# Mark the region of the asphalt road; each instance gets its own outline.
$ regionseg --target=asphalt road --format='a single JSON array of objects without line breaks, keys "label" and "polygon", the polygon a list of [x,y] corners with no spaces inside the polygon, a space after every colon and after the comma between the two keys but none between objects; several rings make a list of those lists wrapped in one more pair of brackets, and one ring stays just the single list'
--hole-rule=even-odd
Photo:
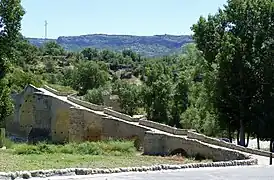
[{"label": "asphalt road", "polygon": [[85,180],[140,180],[165,180],[169,179],[174,180],[180,180],[184,179],[191,180],[274,180],[274,166],[251,166],[249,167],[237,167],[215,168],[208,168],[190,169],[171,171],[152,172],[130,173],[124,173],[104,175],[80,176],[63,177],[45,178],[52,180],[74,180],[78,179]]}]

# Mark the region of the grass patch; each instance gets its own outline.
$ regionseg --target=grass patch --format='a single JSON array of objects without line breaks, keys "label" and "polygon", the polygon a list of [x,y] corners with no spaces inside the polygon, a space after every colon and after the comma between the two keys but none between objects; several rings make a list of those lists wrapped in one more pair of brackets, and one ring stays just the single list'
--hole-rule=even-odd
[{"label": "grass patch", "polygon": [[74,94],[78,92],[76,91],[69,86],[64,86],[56,84],[51,84],[47,83],[47,87],[48,86],[60,92]]},{"label": "grass patch", "polygon": [[71,168],[111,168],[120,167],[143,166],[162,164],[181,164],[185,163],[202,162],[194,160],[193,158],[189,159],[182,157],[166,157],[144,156],[134,148],[134,142],[128,141],[104,141],[100,142],[87,142],[79,144],[74,143],[63,145],[56,145],[41,143],[36,145],[18,144],[14,144],[12,149],[0,150],[0,172],[28,170],[50,169]]},{"label": "grass patch", "polygon": [[77,143],[73,143],[62,145],[58,145],[42,143],[38,143],[37,145],[21,144],[17,144],[14,148],[14,153],[19,155],[28,154],[53,154],[58,153],[69,154],[90,155],[114,155],[112,156],[131,155],[137,152],[134,146],[134,143],[130,141],[102,141],[98,142],[86,142],[78,144]]},{"label": "grass patch", "polygon": [[124,167],[141,166],[145,166],[161,164],[177,164],[190,163],[199,162],[192,159],[177,159],[160,157],[135,155],[125,156],[115,156],[91,155],[69,154],[56,153],[54,154],[28,154],[22,155],[14,154],[10,149],[5,151],[0,151],[0,171],[2,172],[28,170],[50,169],[73,168],[107,168]]}]

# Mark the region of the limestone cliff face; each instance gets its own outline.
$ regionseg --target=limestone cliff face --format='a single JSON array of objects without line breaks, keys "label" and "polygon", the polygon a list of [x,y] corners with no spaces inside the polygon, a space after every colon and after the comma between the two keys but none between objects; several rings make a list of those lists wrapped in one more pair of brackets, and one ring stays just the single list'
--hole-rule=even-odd
[{"label": "limestone cliff face", "polygon": [[[91,47],[101,49],[108,49],[116,51],[121,51],[124,49],[130,49],[145,56],[151,57],[167,55],[181,51],[181,47],[188,43],[193,43],[191,36],[187,35],[176,36],[172,35],[166,35],[144,36],[118,35],[94,34],[90,35],[74,36],[63,36],[59,37],[55,40],[56,39],[49,39],[57,42],[58,44],[62,45],[65,49],[75,51],[80,50],[87,47]],[[40,47],[46,40],[43,39],[29,38],[28,39],[31,43]]]}]

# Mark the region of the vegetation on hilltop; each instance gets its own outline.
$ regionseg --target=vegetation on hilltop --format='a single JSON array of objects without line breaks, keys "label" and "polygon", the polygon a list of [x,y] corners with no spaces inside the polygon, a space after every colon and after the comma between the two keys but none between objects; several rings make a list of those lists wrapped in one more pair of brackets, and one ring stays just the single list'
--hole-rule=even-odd
[{"label": "vegetation on hilltop", "polygon": [[95,48],[100,50],[104,49],[108,49],[117,52],[121,52],[125,49],[129,49],[143,56],[150,57],[157,57],[165,55],[170,55],[175,53],[179,53],[181,51],[181,47],[189,43],[193,42],[191,36],[185,35],[180,36],[168,35],[143,36],[116,35],[95,34],[88,35],[65,37],[63,36],[58,38],[55,40],[52,39],[48,40],[36,38],[27,38],[31,44],[35,45],[38,47],[42,46],[45,42],[52,41],[56,41],[60,45],[67,51],[80,51],[86,48]]}]

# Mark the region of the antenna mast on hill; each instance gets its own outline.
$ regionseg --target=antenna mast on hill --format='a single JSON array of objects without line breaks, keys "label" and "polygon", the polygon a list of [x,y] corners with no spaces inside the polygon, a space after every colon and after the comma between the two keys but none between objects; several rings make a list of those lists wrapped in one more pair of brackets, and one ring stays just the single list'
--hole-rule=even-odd
[{"label": "antenna mast on hill", "polygon": [[48,25],[47,21],[45,21],[45,39],[47,39],[47,25]]}]

